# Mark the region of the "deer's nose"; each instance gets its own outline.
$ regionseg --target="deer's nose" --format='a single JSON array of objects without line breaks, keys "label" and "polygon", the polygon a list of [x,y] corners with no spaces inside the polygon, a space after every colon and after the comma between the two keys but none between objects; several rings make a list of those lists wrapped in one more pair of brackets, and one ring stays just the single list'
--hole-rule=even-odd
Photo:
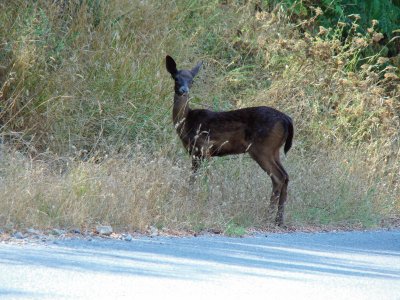
[{"label": "deer's nose", "polygon": [[179,92],[182,94],[187,94],[189,92],[189,88],[186,86],[182,86],[179,88]]}]

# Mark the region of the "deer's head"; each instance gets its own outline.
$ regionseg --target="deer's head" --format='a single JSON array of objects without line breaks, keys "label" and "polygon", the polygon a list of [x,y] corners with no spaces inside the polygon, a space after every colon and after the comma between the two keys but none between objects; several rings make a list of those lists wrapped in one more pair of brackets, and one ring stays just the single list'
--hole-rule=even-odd
[{"label": "deer's head", "polygon": [[189,70],[178,70],[176,66],[176,64],[173,58],[172,57],[167,55],[166,58],[166,68],[167,70],[171,75],[175,82],[175,93],[181,96],[182,95],[186,95],[188,94],[190,89],[193,82],[194,77],[196,76],[202,65],[202,62],[199,62],[193,69]]}]

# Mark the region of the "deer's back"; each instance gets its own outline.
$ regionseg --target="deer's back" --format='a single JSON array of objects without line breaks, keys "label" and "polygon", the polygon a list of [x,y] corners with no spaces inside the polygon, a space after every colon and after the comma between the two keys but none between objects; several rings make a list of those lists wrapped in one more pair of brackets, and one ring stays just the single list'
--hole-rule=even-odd
[{"label": "deer's back", "polygon": [[223,112],[216,112],[204,109],[200,109],[190,110],[186,122],[189,131],[206,131],[212,135],[217,132],[227,132],[225,133],[241,131],[246,135],[246,139],[251,139],[257,136],[261,137],[266,134],[279,122],[291,122],[290,117],[283,113],[273,108],[264,106],[252,107],[229,111]]},{"label": "deer's back", "polygon": [[[186,148],[192,153],[198,149],[208,149],[210,156],[219,156],[246,152],[251,144],[255,144],[266,141],[272,136],[277,136],[276,147],[280,147],[284,140],[286,122],[291,122],[290,117],[275,109],[268,107],[262,106],[260,107],[253,107],[223,112],[216,112],[204,109],[200,109],[190,110],[185,121],[185,129],[180,136]],[[277,123],[282,125],[277,127]]]}]

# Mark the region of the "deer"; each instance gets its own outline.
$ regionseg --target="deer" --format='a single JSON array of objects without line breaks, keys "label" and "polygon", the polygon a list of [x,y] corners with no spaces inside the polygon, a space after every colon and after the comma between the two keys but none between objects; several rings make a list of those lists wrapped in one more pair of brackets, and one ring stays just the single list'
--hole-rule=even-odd
[{"label": "deer", "polygon": [[175,60],[167,54],[166,59],[166,68],[174,81],[174,96],[172,114],[173,123],[177,133],[184,147],[192,158],[192,170],[195,175],[203,160],[221,156],[248,153],[270,177],[272,182],[272,192],[268,212],[272,220],[277,205],[277,213],[274,221],[277,226],[284,226],[284,208],[287,196],[289,177],[280,160],[280,148],[284,145],[285,156],[291,148],[294,132],[292,119],[284,113],[267,106],[250,107],[227,111],[218,112],[206,109],[190,109],[189,104],[189,91],[192,86],[194,78],[202,66],[203,62],[199,62],[194,68],[178,70]]}]

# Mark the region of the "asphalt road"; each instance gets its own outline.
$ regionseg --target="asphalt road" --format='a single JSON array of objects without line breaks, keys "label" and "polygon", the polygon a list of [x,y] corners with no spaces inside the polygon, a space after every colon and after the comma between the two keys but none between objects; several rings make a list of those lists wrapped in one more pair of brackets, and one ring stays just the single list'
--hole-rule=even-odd
[{"label": "asphalt road", "polygon": [[89,241],[76,239],[55,241],[51,243],[18,245],[0,242],[0,299],[275,299],[371,299],[376,300],[400,299],[400,230],[370,232],[270,234],[243,238],[233,238],[214,236],[206,236],[186,238],[144,237],[127,241],[96,239]]}]

